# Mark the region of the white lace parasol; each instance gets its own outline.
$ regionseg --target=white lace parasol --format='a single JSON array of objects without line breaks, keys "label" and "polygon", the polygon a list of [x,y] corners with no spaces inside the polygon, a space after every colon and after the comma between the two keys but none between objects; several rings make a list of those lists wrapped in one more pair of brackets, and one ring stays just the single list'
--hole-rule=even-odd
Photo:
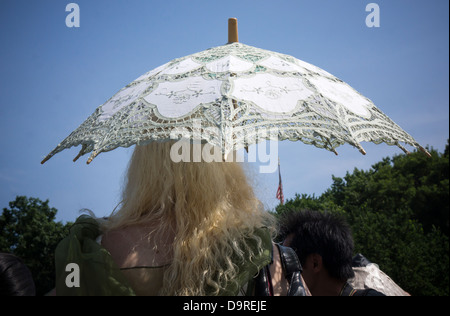
[{"label": "white lace parasol", "polygon": [[55,148],[42,162],[43,163],[62,150],[75,146],[82,145],[80,153],[74,160],[87,153],[91,153],[88,163],[100,153],[123,147],[157,141],[186,138],[201,140],[222,148],[223,155],[266,139],[300,141],[333,151],[340,145],[347,143],[365,153],[359,142],[365,141],[398,146],[407,152],[400,143],[405,143],[426,152],[415,140],[375,106],[372,102],[341,80],[315,66],[290,56],[238,43],[237,37],[229,43],[171,61],[141,76],[122,89],[105,103],[96,109],[94,113]]}]

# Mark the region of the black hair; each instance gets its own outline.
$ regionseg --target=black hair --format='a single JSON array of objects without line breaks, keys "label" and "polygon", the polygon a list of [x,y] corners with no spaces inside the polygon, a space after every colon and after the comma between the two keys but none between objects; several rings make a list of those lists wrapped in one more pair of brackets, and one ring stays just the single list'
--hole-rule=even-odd
[{"label": "black hair", "polygon": [[35,284],[32,277],[30,270],[28,268],[20,258],[12,254],[6,253],[0,253],[0,296],[34,296],[36,293],[35,288]]},{"label": "black hair", "polygon": [[327,270],[331,277],[344,281],[355,276],[352,267],[352,259],[354,248],[354,243],[350,227],[343,217],[332,213],[308,210],[292,210],[283,214],[280,220],[280,236],[283,240],[290,235],[294,235],[289,246],[295,250],[299,258],[302,265],[304,265],[308,256],[312,254],[319,254],[322,258],[323,265]]}]

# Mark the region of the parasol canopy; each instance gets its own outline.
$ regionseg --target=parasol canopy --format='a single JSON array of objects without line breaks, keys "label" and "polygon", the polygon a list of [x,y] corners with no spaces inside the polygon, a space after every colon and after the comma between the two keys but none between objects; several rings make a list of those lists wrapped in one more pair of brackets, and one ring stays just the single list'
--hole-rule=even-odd
[{"label": "parasol canopy", "polygon": [[135,144],[141,145],[154,141],[187,139],[205,142],[221,149],[224,156],[233,151],[244,148],[263,140],[284,140],[299,141],[337,153],[335,148],[346,143],[356,147],[361,153],[366,154],[360,143],[364,141],[399,146],[403,151],[408,152],[402,144],[407,144],[429,154],[423,147],[364,96],[344,82],[323,69],[291,56],[238,43],[237,19],[229,19],[229,40],[227,44],[175,59],[144,74],[123,88],[102,105],[44,158],[43,163],[62,150],[81,145],[81,149],[75,160],[89,152],[88,164],[99,154],[120,147],[128,147]]}]

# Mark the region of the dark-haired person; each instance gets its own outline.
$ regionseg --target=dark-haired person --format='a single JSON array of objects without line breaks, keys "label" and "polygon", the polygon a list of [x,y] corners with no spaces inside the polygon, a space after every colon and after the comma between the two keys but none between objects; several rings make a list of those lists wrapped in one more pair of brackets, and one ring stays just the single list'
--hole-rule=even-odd
[{"label": "dark-haired person", "polygon": [[7,253],[0,253],[0,296],[35,296],[35,285],[30,271],[21,259],[14,255]]},{"label": "dark-haired person", "polygon": [[384,294],[372,289],[358,290],[354,289],[347,281],[355,276],[352,267],[352,258],[354,246],[351,230],[346,221],[341,217],[331,213],[324,213],[317,211],[304,210],[302,211],[292,211],[285,214],[280,221],[280,235],[284,240],[283,245],[293,248],[296,252],[303,267],[303,271],[302,275],[310,291],[313,296],[384,296]]}]

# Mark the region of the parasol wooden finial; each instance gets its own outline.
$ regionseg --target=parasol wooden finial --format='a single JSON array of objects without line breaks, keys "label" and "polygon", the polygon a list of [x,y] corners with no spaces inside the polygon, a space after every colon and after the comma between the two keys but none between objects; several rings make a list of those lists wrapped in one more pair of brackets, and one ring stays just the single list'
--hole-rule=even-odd
[{"label": "parasol wooden finial", "polygon": [[228,23],[228,43],[240,42],[238,40],[238,30],[237,19],[235,18],[229,18]]}]

